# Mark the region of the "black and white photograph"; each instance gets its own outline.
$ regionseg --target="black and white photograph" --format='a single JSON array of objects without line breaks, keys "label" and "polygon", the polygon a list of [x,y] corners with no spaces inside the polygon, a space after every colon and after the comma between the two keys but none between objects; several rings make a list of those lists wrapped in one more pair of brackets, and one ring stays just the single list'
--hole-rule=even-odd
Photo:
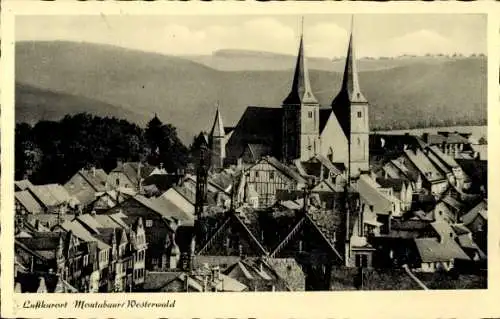
[{"label": "black and white photograph", "polygon": [[14,256],[14,293],[38,293],[308,292],[324,291],[488,289],[488,245],[487,14],[338,14],[227,15],[24,15],[15,17]]}]

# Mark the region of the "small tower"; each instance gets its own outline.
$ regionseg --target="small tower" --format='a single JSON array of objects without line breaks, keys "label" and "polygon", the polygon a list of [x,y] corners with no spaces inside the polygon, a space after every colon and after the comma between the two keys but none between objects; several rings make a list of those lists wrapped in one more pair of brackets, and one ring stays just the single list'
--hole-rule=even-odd
[{"label": "small tower", "polygon": [[320,147],[319,134],[319,104],[312,91],[309,79],[309,74],[304,51],[303,34],[303,29],[301,32],[299,47],[292,85],[291,91],[282,104],[283,110],[283,134],[282,139],[283,143],[282,154],[283,161],[290,162],[296,159],[304,161],[309,159],[319,152]]},{"label": "small tower", "polygon": [[219,108],[217,104],[217,108],[213,126],[210,133],[209,140],[209,145],[210,147],[212,160],[211,161],[213,169],[219,169],[223,168],[224,160],[226,156],[225,143],[226,143],[224,126],[223,123]]},{"label": "small tower", "polygon": [[349,143],[347,156],[350,173],[350,177],[355,177],[359,176],[360,172],[369,170],[369,105],[367,100],[362,93],[360,88],[354,46],[353,33],[353,25],[351,20],[351,29],[342,83],[341,88],[338,94],[332,102],[332,108]]}]

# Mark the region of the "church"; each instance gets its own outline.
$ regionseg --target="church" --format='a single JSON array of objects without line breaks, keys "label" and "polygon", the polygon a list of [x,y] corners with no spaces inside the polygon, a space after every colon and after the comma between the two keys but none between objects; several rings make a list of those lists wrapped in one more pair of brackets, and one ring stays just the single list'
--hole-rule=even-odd
[{"label": "church", "polygon": [[256,160],[264,156],[271,156],[286,164],[296,161],[306,162],[319,155],[329,159],[333,163],[342,164],[350,170],[350,177],[356,177],[369,170],[369,103],[361,91],[356,61],[352,28],[352,24],[348,45],[342,84],[336,96],[328,107],[320,106],[311,86],[304,47],[304,38],[301,34],[290,93],[284,98],[281,107],[247,107],[234,129],[224,127],[221,115],[218,108],[209,138],[212,151],[212,164],[214,168],[220,168],[241,163],[244,154],[250,152]]}]

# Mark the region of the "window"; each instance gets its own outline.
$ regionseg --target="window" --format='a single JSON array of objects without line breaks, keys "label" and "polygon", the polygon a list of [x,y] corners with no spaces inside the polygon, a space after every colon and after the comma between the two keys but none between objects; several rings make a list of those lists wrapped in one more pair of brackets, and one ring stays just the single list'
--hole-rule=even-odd
[{"label": "window", "polygon": [[360,118],[362,117],[362,112],[360,111],[357,112],[357,117]]},{"label": "window", "polygon": [[116,180],[116,186],[119,186],[120,185],[120,181],[118,177]]},{"label": "window", "polygon": [[275,172],[271,171],[269,177],[271,178],[269,179],[274,179],[274,173]]},{"label": "window", "polygon": [[312,110],[311,112],[310,110],[308,113],[308,118],[312,118],[313,114]]},{"label": "window", "polygon": [[259,176],[259,172],[257,171],[255,171],[255,178],[258,178]]},{"label": "window", "polygon": [[363,268],[368,267],[368,256],[366,255],[359,255],[359,254],[355,256],[355,259],[356,267],[361,267]]},{"label": "window", "polygon": [[149,219],[147,219],[146,222],[146,227],[148,227],[148,228],[153,226],[153,221]]}]

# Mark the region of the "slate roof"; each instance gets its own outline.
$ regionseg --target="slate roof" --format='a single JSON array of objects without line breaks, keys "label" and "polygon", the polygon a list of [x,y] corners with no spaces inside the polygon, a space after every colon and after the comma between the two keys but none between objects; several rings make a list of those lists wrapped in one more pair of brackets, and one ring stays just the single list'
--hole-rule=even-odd
[{"label": "slate roof", "polygon": [[97,244],[99,249],[109,249],[110,247],[109,245],[98,239],[96,234],[93,234],[83,226],[80,222],[75,220],[71,221],[66,221],[62,224],[59,225],[59,227],[66,231],[72,231],[73,235],[82,240],[86,242],[90,242],[95,241]]},{"label": "slate roof", "polygon": [[327,124],[331,114],[333,113],[333,111],[331,107],[323,107],[319,109],[319,130],[320,134],[322,133]]},{"label": "slate roof", "polygon": [[22,190],[24,191],[19,191],[15,192],[15,198],[29,213],[33,214],[37,214],[43,212],[43,209],[40,205],[28,190]]},{"label": "slate roof", "polygon": [[226,145],[227,158],[234,162],[242,154],[244,146],[250,143],[268,145],[271,149],[273,155],[277,156],[281,155],[282,125],[283,108],[260,107],[248,106],[239,121]]},{"label": "slate roof", "polygon": [[471,260],[454,240],[448,240],[441,242],[432,238],[415,238],[415,242],[420,258],[422,262],[430,262],[447,261],[456,259],[465,260]]},{"label": "slate roof", "polygon": [[141,195],[137,195],[133,198],[147,208],[157,213],[165,218],[169,220],[172,220],[172,218],[169,214],[169,213],[164,206],[160,205],[160,202],[149,199]]}]

